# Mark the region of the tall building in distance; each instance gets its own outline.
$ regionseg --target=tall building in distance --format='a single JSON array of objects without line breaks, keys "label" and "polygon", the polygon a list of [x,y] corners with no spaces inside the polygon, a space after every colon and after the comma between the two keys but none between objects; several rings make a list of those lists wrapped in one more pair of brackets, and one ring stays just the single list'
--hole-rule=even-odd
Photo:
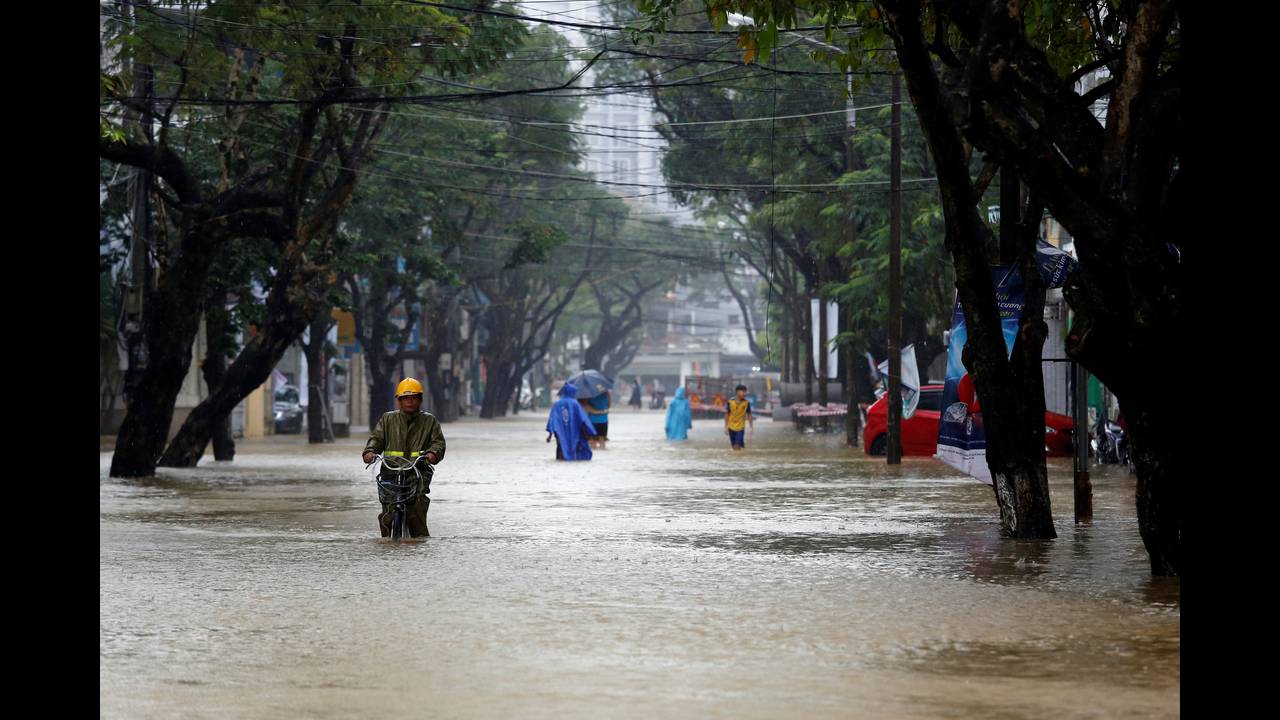
[{"label": "tall building in distance", "polygon": [[[585,151],[581,168],[606,184],[609,191],[627,200],[636,214],[654,219],[667,218],[678,224],[695,223],[692,212],[674,203],[666,189],[660,165],[665,141],[653,126],[662,121],[654,113],[652,100],[645,91],[606,92],[579,98],[585,107],[584,115],[575,128]],[[520,13],[529,17],[588,25],[610,24],[602,12],[603,3],[598,0],[527,0],[519,3]],[[555,30],[567,38],[576,52],[595,53],[604,46],[602,33],[588,29],[556,26]],[[578,86],[587,87],[599,84],[594,68],[588,70],[578,82]],[[600,62],[618,62],[626,56],[606,54]],[[581,69],[586,61],[574,60],[574,69]]]}]

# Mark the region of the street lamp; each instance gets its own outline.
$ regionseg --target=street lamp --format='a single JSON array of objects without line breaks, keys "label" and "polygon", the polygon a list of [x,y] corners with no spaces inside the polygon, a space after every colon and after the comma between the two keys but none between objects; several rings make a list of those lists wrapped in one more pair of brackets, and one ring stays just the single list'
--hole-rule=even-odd
[{"label": "street lamp", "polygon": [[[853,95],[852,70],[846,72],[848,93],[846,118],[850,128],[854,128],[856,124],[855,111],[853,105]],[[748,16],[730,12],[727,19],[728,24],[732,27],[755,27],[756,23],[754,19]],[[843,52],[839,47],[798,34],[797,35],[798,40],[818,48],[837,53]]]}]

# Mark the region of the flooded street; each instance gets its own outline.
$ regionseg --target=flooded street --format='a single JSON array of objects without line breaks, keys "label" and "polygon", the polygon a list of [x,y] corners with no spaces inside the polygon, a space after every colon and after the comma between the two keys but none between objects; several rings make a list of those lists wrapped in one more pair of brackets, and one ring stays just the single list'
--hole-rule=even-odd
[{"label": "flooded street", "polygon": [[546,414],[444,425],[449,450],[433,481],[429,540],[393,544],[378,538],[376,490],[359,457],[365,435],[315,447],[296,434],[240,443],[234,463],[203,461],[197,470],[161,469],[159,477],[140,481],[109,480],[110,452],[100,454],[100,699],[105,718],[343,718],[388,713],[438,718],[1175,717],[1179,702],[1179,581],[1151,578],[1134,516],[1133,479],[1125,468],[1094,466],[1094,524],[1073,526],[1070,458],[1049,461],[1058,540],[1039,543],[1001,541],[993,491],[930,459],[908,458],[896,469],[842,447],[842,437],[799,436],[788,423],[758,422],[744,452],[732,453],[718,421],[695,421],[690,441],[670,444],[662,438],[662,412],[613,412],[610,446],[589,463],[557,463],[542,430]]}]

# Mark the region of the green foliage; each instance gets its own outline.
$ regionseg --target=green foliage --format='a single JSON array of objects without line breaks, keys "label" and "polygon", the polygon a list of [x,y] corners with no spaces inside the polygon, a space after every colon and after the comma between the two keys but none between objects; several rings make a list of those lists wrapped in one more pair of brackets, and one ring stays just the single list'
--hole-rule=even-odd
[{"label": "green foliage", "polygon": [[508,232],[515,235],[519,240],[510,253],[509,258],[503,266],[503,270],[509,270],[524,264],[540,264],[546,262],[552,250],[564,244],[568,238],[564,231],[556,226],[522,220],[514,223],[507,228]]},{"label": "green foliage", "polygon": [[[100,86],[101,136],[106,140],[164,143],[179,156],[207,199],[241,186],[298,197],[304,214],[323,205],[343,162],[340,147],[357,145],[370,137],[370,120],[386,119],[391,99],[433,89],[437,77],[472,73],[491,66],[530,35],[519,22],[497,18],[463,19],[465,13],[424,4],[290,1],[269,3],[235,0],[198,2],[163,1],[141,6],[104,6],[103,63]],[[399,261],[419,281],[456,282],[455,274],[430,244],[418,242],[424,196],[399,191],[404,179],[378,175],[378,164],[363,169],[362,184],[375,177],[388,180],[364,195],[360,185],[337,230],[312,234],[302,256],[311,271],[358,274]],[[208,271],[214,293],[227,292],[230,307],[205,309],[214,315],[225,314],[229,334],[267,320],[262,295],[282,266],[289,243],[252,222],[225,243]],[[164,262],[170,239],[179,236],[182,212],[158,215],[154,252]],[[147,141],[134,118],[149,106],[162,128]],[[300,184],[289,170],[301,152],[316,153],[321,161],[308,167]],[[378,102],[313,105],[309,103],[352,95],[377,98]],[[330,302],[349,305],[350,297],[329,290]],[[168,189],[163,176],[156,181],[162,197]],[[443,133],[437,140],[447,146],[451,138]]]},{"label": "green foliage", "polygon": [[[757,267],[773,266],[775,274],[795,265],[784,247],[789,247],[813,264],[833,262],[844,277],[828,274],[819,294],[845,304],[850,322],[849,341],[864,345],[883,329],[887,315],[890,129],[889,80],[869,72],[883,70],[887,53],[866,53],[848,57],[796,43],[794,35],[777,35],[778,28],[818,24],[831,26],[852,21],[842,14],[814,16],[804,3],[649,3],[649,10],[667,12],[666,26],[690,29],[722,26],[727,10],[752,16],[763,28],[754,36],[761,54],[772,53],[767,60],[747,57],[761,69],[728,87],[713,85],[658,90],[658,102],[674,122],[700,122],[777,117],[768,122],[740,122],[671,128],[663,168],[668,180],[678,183],[741,186],[736,190],[680,190],[676,198],[695,206],[704,217],[740,218],[747,235],[735,249],[754,258]],[[903,196],[904,226],[903,273],[905,325],[916,328],[942,327],[950,308],[951,263],[942,246],[943,227],[936,193],[930,185],[909,182]],[[680,59],[648,61],[630,79],[640,79],[647,70],[673,83],[724,67],[713,63],[728,54],[704,55],[707,63],[688,62],[689,49],[675,41],[669,51]],[[934,169],[915,116],[907,106],[903,112],[903,179],[931,178]],[[848,100],[846,69],[855,72],[853,105],[880,106],[856,111],[856,128],[850,133],[844,109]],[[864,26],[862,40],[869,47],[889,47],[887,39]],[[855,21],[866,20],[869,5],[849,5]],[[698,6],[708,10],[706,19],[690,11]],[[777,20],[772,29],[761,18]],[[659,43],[656,54],[668,48]]]}]

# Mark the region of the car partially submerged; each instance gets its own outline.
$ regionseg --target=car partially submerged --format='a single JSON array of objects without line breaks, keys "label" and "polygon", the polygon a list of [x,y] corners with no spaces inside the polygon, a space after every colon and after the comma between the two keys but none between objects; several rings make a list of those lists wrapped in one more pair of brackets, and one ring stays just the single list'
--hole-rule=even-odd
[{"label": "car partially submerged", "polygon": [[273,404],[274,418],[274,432],[278,434],[297,434],[303,431],[305,424],[305,409],[299,404],[300,396],[298,388],[292,385],[285,385],[280,387],[275,391]]},{"label": "car partially submerged", "polygon": [[[936,452],[943,384],[929,384],[921,387],[917,409],[911,418],[902,420],[901,431],[902,452],[904,456],[933,456]],[[1073,446],[1074,424],[1071,417],[1046,410],[1045,417],[1045,441],[1046,455],[1050,457],[1071,457]],[[864,454],[881,456],[887,454],[887,396],[882,396],[868,409],[863,434]]]}]

